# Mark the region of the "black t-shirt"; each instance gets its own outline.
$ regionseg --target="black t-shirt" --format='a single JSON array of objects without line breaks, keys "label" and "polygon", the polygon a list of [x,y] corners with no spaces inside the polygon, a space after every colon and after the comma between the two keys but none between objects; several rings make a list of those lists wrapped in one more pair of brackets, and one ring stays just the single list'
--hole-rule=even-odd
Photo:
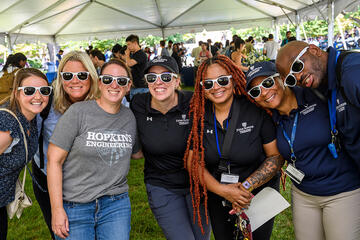
[{"label": "black t-shirt", "polygon": [[[227,121],[230,123],[232,116],[233,108],[234,104],[240,104],[240,110],[235,132],[233,137],[229,155],[231,173],[238,174],[240,183],[243,181],[249,176],[259,167],[266,157],[265,153],[263,149],[263,145],[271,142],[276,139],[276,129],[270,116],[263,110],[256,106],[243,96],[235,97],[228,118],[224,121],[223,126],[227,127]],[[206,166],[210,173],[218,180],[220,180],[220,176],[215,173],[219,164],[219,155],[216,140],[214,121],[214,114],[211,102],[207,102],[205,107],[204,128],[204,138],[205,158]],[[226,132],[226,128],[222,129],[220,123],[216,121],[217,123],[217,132],[219,147],[221,150],[222,148]]]},{"label": "black t-shirt", "polygon": [[168,111],[165,115],[151,107],[151,97],[150,93],[140,94],[135,95],[131,103],[131,108],[136,118],[139,137],[145,159],[145,167],[144,171],[145,179],[145,183],[172,189],[183,189],[189,187],[189,177],[186,169],[184,169],[184,163],[183,159],[191,124],[188,116],[189,108],[189,103],[192,96],[192,92],[184,91],[177,91],[178,95],[178,105]]},{"label": "black t-shirt", "polygon": [[144,79],[144,70],[146,66],[147,60],[147,56],[141,49],[136,52],[130,55],[130,58],[133,59],[138,63],[131,67],[131,72],[133,79],[133,84],[135,88],[146,88],[147,86]]}]

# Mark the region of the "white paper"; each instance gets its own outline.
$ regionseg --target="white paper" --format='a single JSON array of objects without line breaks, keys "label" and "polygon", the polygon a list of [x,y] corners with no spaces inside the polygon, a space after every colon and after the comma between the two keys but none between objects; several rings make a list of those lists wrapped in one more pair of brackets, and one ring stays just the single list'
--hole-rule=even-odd
[{"label": "white paper", "polygon": [[283,198],[281,194],[274,189],[269,187],[266,187],[258,193],[251,201],[249,208],[245,212],[250,220],[252,231],[254,231],[269,220],[290,206],[290,204]]}]

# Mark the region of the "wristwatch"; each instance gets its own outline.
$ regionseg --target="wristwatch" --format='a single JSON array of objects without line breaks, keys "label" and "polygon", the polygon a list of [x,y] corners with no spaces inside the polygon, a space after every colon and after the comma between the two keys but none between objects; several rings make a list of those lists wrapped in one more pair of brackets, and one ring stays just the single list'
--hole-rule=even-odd
[{"label": "wristwatch", "polygon": [[245,189],[251,192],[252,191],[252,187],[250,183],[246,180],[246,181],[243,182],[242,185]]}]

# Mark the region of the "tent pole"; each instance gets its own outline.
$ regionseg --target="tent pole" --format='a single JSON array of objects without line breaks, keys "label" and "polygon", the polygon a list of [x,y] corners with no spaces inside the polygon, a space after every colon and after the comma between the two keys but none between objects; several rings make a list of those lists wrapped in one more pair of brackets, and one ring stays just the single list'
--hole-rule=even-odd
[{"label": "tent pole", "polygon": [[162,39],[165,40],[165,34],[163,26],[161,29],[162,35]]},{"label": "tent pole", "polygon": [[301,25],[302,29],[305,39],[306,42],[308,42],[308,37],[307,39],[306,30],[305,32],[303,21],[301,21]]},{"label": "tent pole", "polygon": [[8,33],[5,35],[7,40],[6,42],[7,44],[7,48],[9,52],[9,54],[11,54],[13,50],[11,40],[10,34]]},{"label": "tent pole", "polygon": [[344,34],[341,23],[338,17],[337,20],[337,21],[340,33],[341,33],[341,37],[344,49],[347,50],[348,50],[347,47],[344,36]]},{"label": "tent pole", "polygon": [[334,14],[334,0],[328,0],[328,46],[333,46],[334,40]]},{"label": "tent pole", "polygon": [[300,33],[300,16],[298,12],[298,11],[295,12],[296,30],[296,38],[297,40],[301,40]]}]

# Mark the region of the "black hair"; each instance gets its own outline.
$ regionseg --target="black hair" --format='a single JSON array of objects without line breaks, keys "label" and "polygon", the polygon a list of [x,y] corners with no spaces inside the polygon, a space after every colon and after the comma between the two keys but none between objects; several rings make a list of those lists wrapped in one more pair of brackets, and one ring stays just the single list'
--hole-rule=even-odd
[{"label": "black hair", "polygon": [[[22,53],[17,53],[13,55],[10,63],[12,65],[19,68],[22,68],[21,64],[20,66],[20,61],[26,61],[27,59],[27,57]],[[5,67],[4,68],[5,70]]]},{"label": "black hair", "polygon": [[120,44],[115,44],[112,49],[112,53],[114,54],[115,53],[121,52],[120,51],[122,47]]},{"label": "black hair", "polygon": [[139,45],[140,45],[139,42],[139,37],[136,35],[132,34],[128,36],[125,41],[128,42],[135,42]]},{"label": "black hair", "polygon": [[269,34],[268,37],[268,39],[273,39],[274,38],[273,34]]},{"label": "black hair", "polygon": [[161,47],[165,46],[165,40],[161,40],[160,42],[160,46],[163,46]]},{"label": "black hair", "polygon": [[235,50],[240,49],[240,46],[243,44],[245,44],[245,41],[242,39],[241,38],[237,38],[236,40],[235,38],[235,44],[234,42],[235,46]]},{"label": "black hair", "polygon": [[90,54],[91,55],[94,57],[96,57],[100,60],[105,61],[105,56],[100,50],[96,49],[95,49],[91,51]]}]

